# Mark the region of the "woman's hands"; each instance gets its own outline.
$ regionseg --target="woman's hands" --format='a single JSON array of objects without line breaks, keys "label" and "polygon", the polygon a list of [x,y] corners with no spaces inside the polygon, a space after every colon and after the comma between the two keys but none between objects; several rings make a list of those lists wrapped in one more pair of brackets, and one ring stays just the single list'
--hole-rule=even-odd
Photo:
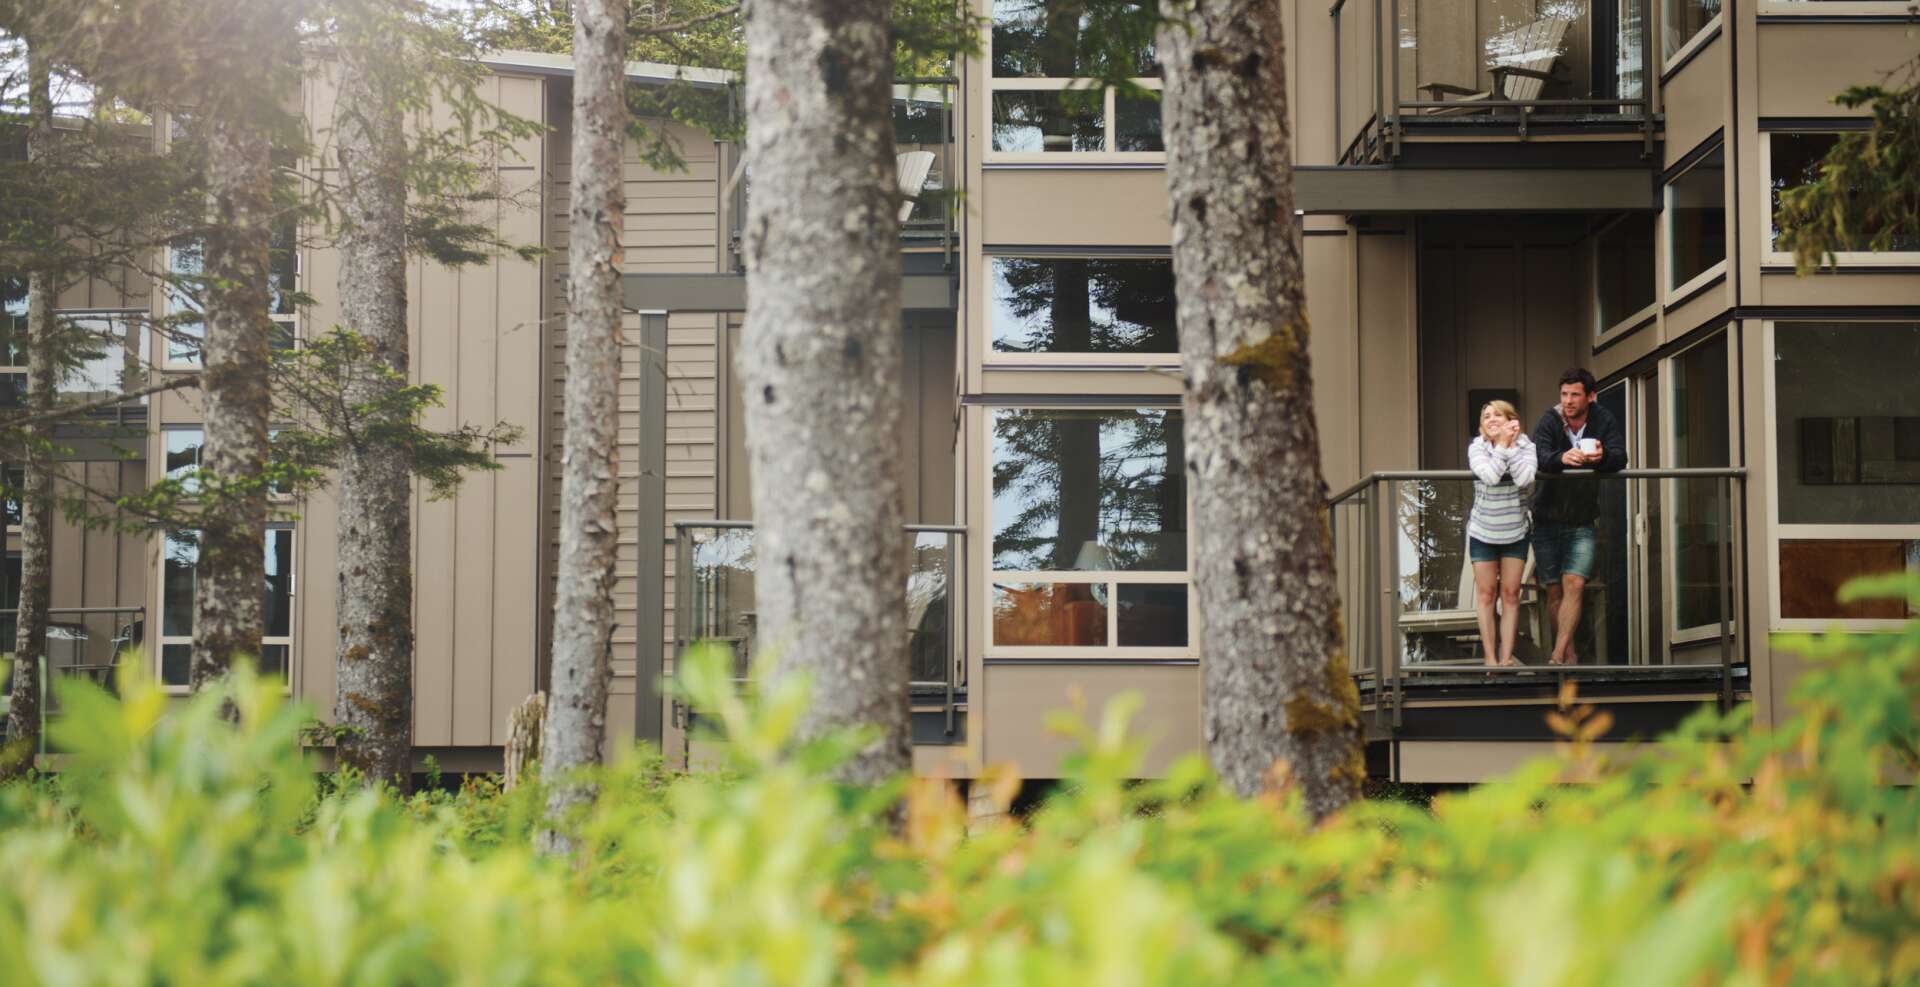
[{"label": "woman's hands", "polygon": [[1521,433],[1521,424],[1515,419],[1496,419],[1489,423],[1483,424],[1483,433],[1490,443],[1502,448],[1508,448],[1514,445]]}]

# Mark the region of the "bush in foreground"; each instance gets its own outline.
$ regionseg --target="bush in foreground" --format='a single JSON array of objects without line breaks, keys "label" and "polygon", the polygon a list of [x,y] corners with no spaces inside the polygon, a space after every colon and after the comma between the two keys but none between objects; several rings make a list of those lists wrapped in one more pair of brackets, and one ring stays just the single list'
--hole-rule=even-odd
[{"label": "bush in foreground", "polygon": [[[1122,702],[1093,725],[1062,719],[1083,743],[1068,785],[1027,820],[968,833],[959,799],[933,782],[854,792],[824,780],[857,737],[794,745],[798,691],[769,695],[753,710],[729,691],[719,662],[690,662],[688,687],[728,730],[730,765],[714,775],[674,776],[641,752],[604,771],[600,798],[574,819],[583,850],[573,863],[537,859],[527,850],[540,794],[528,787],[504,796],[487,783],[407,801],[319,782],[296,743],[307,713],[249,677],[173,710],[150,683],[128,682],[119,701],[84,686],[68,690],[60,743],[74,752],[60,780],[0,791],[0,981],[10,984],[952,984],[1569,984],[1906,984],[1920,982],[1920,801],[1912,782],[1920,685],[1920,620],[1896,635],[1809,638],[1798,718],[1770,732],[1748,731],[1743,716],[1703,713],[1672,738],[1617,758],[1584,743],[1595,723],[1569,723],[1566,753],[1423,809],[1398,802],[1363,803],[1316,830],[1281,795],[1248,802],[1224,794],[1197,760],[1150,784],[1128,784],[1137,763]],[[1920,600],[1920,579],[1885,579],[1857,589]],[[888,828],[889,807],[904,796],[911,812],[901,833]],[[239,704],[240,727],[221,718],[226,700]]]}]

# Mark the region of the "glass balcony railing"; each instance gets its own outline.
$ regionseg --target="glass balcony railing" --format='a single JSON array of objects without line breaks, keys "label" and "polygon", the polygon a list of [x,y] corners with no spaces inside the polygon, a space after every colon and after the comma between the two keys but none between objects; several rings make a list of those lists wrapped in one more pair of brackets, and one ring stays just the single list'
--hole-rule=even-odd
[{"label": "glass balcony railing", "polygon": [[[47,684],[58,678],[82,679],[112,690],[117,667],[139,655],[144,636],[144,608],[53,608],[48,611],[46,662],[42,670],[41,706],[43,722],[60,716],[57,692]],[[5,666],[0,668],[0,730],[4,729],[5,711],[10,699],[12,662],[15,646],[18,613],[16,609],[0,609],[0,652],[4,652]],[[48,751],[43,728],[41,753]]]},{"label": "glass balcony railing", "polygon": [[1530,127],[1631,122],[1651,136],[1648,53],[1652,40],[1647,0],[1557,0],[1508,8],[1465,0],[1337,0],[1333,6],[1335,113],[1343,148],[1342,164],[1363,164],[1398,158],[1403,137],[1418,132],[1509,131],[1525,136]]},{"label": "glass balcony railing", "polygon": [[1522,567],[1514,652],[1518,667],[1484,667],[1487,630],[1498,633],[1504,602],[1483,615],[1466,533],[1474,495],[1472,474],[1463,471],[1377,472],[1330,502],[1339,593],[1346,619],[1348,655],[1356,678],[1397,694],[1408,677],[1471,671],[1482,678],[1547,674],[1613,677],[1715,673],[1730,690],[1732,667],[1744,661],[1735,602],[1743,599],[1742,566],[1737,563],[1745,471],[1734,469],[1681,469],[1542,475],[1538,482],[1576,513],[1594,517],[1592,562],[1569,633],[1572,664],[1551,663],[1563,618],[1575,612],[1553,602],[1566,596],[1559,579],[1541,571],[1540,542],[1529,540]]},{"label": "glass balcony railing", "polygon": [[[721,643],[733,654],[735,680],[747,682],[759,644],[759,618],[755,602],[756,554],[752,524],[732,520],[676,523],[675,638],[677,655],[696,642]],[[910,525],[907,628],[900,659],[908,665],[914,705],[941,705],[950,723],[965,687],[965,653],[960,644],[961,621],[955,619],[963,583],[959,576],[964,556],[964,528]]]}]

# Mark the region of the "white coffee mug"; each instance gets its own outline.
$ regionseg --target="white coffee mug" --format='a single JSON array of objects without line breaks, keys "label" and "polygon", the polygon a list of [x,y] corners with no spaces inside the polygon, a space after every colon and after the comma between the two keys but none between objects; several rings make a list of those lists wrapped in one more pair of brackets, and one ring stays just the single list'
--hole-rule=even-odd
[{"label": "white coffee mug", "polygon": [[1600,453],[1601,449],[1601,444],[1600,440],[1593,438],[1582,438],[1579,443],[1579,447],[1581,452],[1586,455],[1594,455]]}]

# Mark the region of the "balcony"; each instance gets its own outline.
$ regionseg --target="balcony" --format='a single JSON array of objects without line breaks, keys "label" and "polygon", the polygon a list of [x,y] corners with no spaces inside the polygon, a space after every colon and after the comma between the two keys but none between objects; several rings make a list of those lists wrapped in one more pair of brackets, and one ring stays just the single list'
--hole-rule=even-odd
[{"label": "balcony", "polygon": [[[114,675],[120,664],[139,654],[144,635],[144,608],[51,608],[48,612],[47,664],[43,667],[41,698],[43,725],[40,754],[49,752],[44,723],[60,715],[57,696],[46,684],[55,678],[82,679],[107,689],[114,688]],[[10,661],[14,652],[18,610],[0,608],[0,649]],[[11,695],[10,666],[0,672],[0,730],[4,730],[4,715]]]},{"label": "balcony", "polygon": [[1491,692],[1549,688],[1570,679],[1599,692],[1710,691],[1730,707],[1746,678],[1746,638],[1736,616],[1746,590],[1736,555],[1741,542],[1745,475],[1740,469],[1634,469],[1611,474],[1577,472],[1540,478],[1540,483],[1595,484],[1599,508],[1596,561],[1573,640],[1578,665],[1548,665],[1552,627],[1530,551],[1523,580],[1516,652],[1520,668],[1482,665],[1473,573],[1466,555],[1466,521],[1474,497],[1471,472],[1433,471],[1376,473],[1333,498],[1330,511],[1349,662],[1376,727],[1391,735],[1410,699],[1447,695],[1454,701]]},{"label": "balcony", "polygon": [[1647,0],[1567,0],[1517,5],[1490,5],[1469,0],[1335,0],[1331,12],[1334,23],[1334,99],[1342,165],[1380,164],[1401,161],[1409,139],[1481,136],[1507,140],[1543,133],[1639,132],[1642,156],[1652,154],[1654,135],[1647,56],[1652,40]]},{"label": "balcony", "polygon": [[[952,744],[964,741],[963,711],[966,685],[965,652],[960,638],[962,622],[952,618],[961,600],[964,529],[951,526],[908,525],[911,540],[907,594],[907,633],[899,657],[909,668],[915,744]],[[754,593],[757,565],[752,524],[738,521],[676,522],[674,634],[676,658],[695,643],[720,643],[731,651],[736,682],[749,684],[752,661],[757,654],[758,622]]]}]

